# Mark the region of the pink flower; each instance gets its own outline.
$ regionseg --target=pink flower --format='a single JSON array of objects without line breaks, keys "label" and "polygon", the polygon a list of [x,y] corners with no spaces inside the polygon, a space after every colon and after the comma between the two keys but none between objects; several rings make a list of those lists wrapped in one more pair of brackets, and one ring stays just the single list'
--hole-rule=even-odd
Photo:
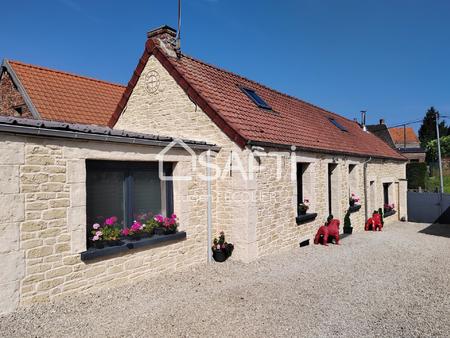
[{"label": "pink flower", "polygon": [[100,228],[100,224],[96,223],[94,224],[93,225],[93,229],[96,230]]},{"label": "pink flower", "polygon": [[136,221],[134,221],[133,225],[131,227],[131,231],[135,231],[142,230],[143,226],[142,224]]},{"label": "pink flower", "polygon": [[99,240],[99,236],[95,235],[92,239],[94,241],[98,241]]},{"label": "pink flower", "polygon": [[127,236],[129,235],[130,231],[128,228],[126,228],[121,231],[122,235]]},{"label": "pink flower", "polygon": [[95,234],[95,236],[100,236],[98,237],[102,236],[102,232],[101,231],[97,231]]},{"label": "pink flower", "polygon": [[159,223],[163,223],[164,221],[164,217],[160,214],[159,214],[155,216],[154,219],[155,221]]},{"label": "pink flower", "polygon": [[116,216],[112,216],[112,217],[106,219],[105,222],[106,225],[112,225],[116,223],[118,219]]},{"label": "pink flower", "polygon": [[176,214],[172,214],[171,217],[172,219],[176,219],[177,217],[177,215]]}]

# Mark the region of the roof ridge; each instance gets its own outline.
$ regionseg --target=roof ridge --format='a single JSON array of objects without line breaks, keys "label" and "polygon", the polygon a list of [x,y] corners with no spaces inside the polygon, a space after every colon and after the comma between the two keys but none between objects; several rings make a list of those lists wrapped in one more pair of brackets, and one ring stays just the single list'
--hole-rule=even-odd
[{"label": "roof ridge", "polygon": [[334,115],[353,123],[357,123],[357,122],[341,115],[328,110],[294,96],[280,91],[272,88],[266,85],[251,79],[223,68],[193,57],[189,55],[182,53],[182,56],[186,57],[194,61],[204,65],[211,68],[224,72],[255,84],[265,88],[266,89],[289,98],[311,106],[321,110],[326,113]]},{"label": "roof ridge", "polygon": [[7,59],[5,60],[11,64],[15,64],[31,68],[38,69],[51,72],[65,75],[78,78],[95,82],[97,82],[117,87],[126,88],[126,86],[121,84],[116,83],[98,79],[92,77],[86,76],[81,75],[65,71],[58,70],[42,66],[35,65],[15,60],[11,60]]}]

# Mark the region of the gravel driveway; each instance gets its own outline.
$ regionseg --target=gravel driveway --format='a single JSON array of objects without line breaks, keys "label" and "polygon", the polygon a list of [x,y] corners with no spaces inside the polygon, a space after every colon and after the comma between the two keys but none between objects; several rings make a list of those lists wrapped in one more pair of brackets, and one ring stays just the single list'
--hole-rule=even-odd
[{"label": "gravel driveway", "polygon": [[99,293],[68,298],[61,302],[30,307],[0,318],[0,336],[16,337],[106,336],[110,337],[185,336],[291,336],[323,337],[328,336],[372,336],[395,337],[430,336],[450,337],[450,237],[450,226],[437,226],[430,228],[435,235],[420,233],[428,225],[409,223],[396,223],[386,226],[382,233],[358,233],[344,239],[341,246],[308,246],[268,257],[248,265],[232,262],[199,267],[194,270],[163,276],[133,285],[109,290]]}]

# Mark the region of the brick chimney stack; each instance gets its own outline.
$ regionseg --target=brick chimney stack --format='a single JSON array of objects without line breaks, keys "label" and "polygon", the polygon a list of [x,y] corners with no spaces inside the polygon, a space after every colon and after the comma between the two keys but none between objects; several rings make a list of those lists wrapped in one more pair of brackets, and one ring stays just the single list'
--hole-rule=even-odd
[{"label": "brick chimney stack", "polygon": [[379,122],[380,125],[384,125],[385,124],[385,120],[384,119],[380,119]]},{"label": "brick chimney stack", "polygon": [[177,56],[175,51],[176,37],[176,30],[169,26],[165,25],[152,30],[147,33],[147,38],[152,40],[164,50],[166,54],[173,57]]}]

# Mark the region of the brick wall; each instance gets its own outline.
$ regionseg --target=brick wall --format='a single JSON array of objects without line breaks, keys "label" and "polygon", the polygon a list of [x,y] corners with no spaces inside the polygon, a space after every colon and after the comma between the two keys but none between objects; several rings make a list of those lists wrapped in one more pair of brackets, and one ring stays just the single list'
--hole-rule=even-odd
[{"label": "brick wall", "polygon": [[33,117],[21,95],[13,83],[11,78],[9,74],[5,71],[2,76],[0,80],[0,115],[29,118],[33,118]]}]

